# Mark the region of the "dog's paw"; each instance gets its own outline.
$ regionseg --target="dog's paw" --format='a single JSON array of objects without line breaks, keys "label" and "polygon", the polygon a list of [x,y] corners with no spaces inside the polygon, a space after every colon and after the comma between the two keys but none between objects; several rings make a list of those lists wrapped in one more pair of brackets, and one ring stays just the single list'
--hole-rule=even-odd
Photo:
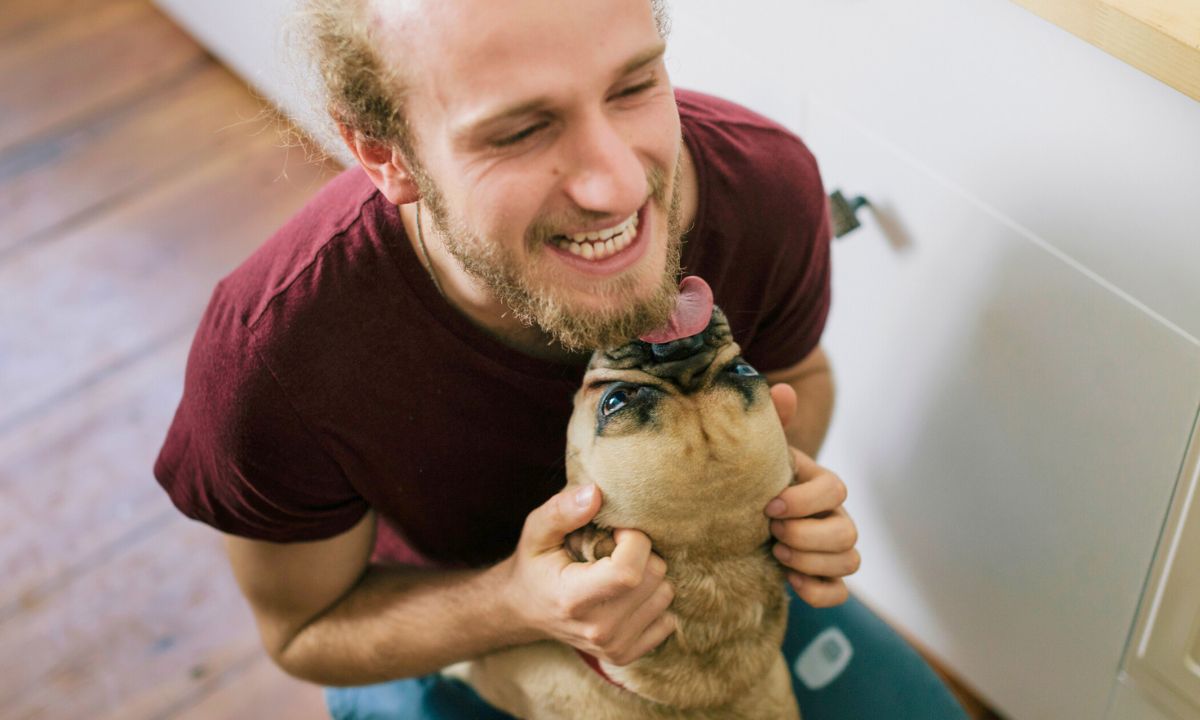
[{"label": "dog's paw", "polygon": [[577,562],[591,562],[611,555],[616,545],[611,530],[600,528],[590,523],[567,535],[564,541],[564,547],[569,555]]}]

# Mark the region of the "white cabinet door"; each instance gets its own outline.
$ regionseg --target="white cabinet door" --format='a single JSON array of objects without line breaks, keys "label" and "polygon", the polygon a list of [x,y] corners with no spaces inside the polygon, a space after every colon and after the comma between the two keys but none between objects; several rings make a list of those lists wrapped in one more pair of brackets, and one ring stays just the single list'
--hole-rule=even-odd
[{"label": "white cabinet door", "polygon": [[[1123,683],[1151,701],[1172,709],[1180,717],[1200,717],[1200,496],[1200,432],[1197,432],[1183,470],[1147,591],[1142,603],[1141,616],[1127,655],[1127,676],[1122,678]],[[1113,720],[1119,717],[1114,708]]]},{"label": "white cabinet door", "polygon": [[1105,720],[1194,720],[1195,714],[1182,708],[1182,715],[1155,704],[1147,698],[1147,693],[1124,675],[1116,685],[1108,713]]},{"label": "white cabinet door", "polygon": [[902,250],[889,245],[872,221],[835,244],[834,304],[825,342],[838,378],[839,403],[822,462],[840,472],[851,489],[849,508],[861,528],[864,565],[853,586],[866,600],[922,639],[1004,711],[1016,718],[1102,718],[1200,404],[1200,346],[1145,311],[1099,278],[816,99],[810,110],[809,142],[820,159],[827,183],[897,210],[912,243]]}]

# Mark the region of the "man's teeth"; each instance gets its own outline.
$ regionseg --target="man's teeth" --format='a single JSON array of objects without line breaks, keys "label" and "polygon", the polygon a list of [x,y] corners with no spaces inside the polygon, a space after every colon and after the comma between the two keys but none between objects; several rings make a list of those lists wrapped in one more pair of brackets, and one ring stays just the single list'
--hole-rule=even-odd
[{"label": "man's teeth", "polygon": [[589,260],[600,260],[615,254],[631,244],[637,232],[638,218],[636,213],[618,226],[597,232],[575,234],[570,236],[558,236],[557,247]]}]

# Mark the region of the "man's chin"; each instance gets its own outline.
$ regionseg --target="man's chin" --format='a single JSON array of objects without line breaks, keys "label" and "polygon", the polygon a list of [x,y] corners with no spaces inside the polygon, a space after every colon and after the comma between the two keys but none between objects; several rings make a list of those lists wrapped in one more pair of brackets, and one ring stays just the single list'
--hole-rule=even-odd
[{"label": "man's chin", "polygon": [[650,243],[633,263],[610,275],[577,272],[573,264],[564,264],[554,256],[532,257],[524,291],[507,296],[510,308],[526,321],[534,324],[568,350],[590,350],[622,344],[664,325],[675,307],[677,298],[681,247],[679,237],[647,237]]},{"label": "man's chin", "polygon": [[664,275],[657,285],[652,285],[648,288],[626,288],[625,292],[615,294],[589,295],[582,297],[560,297],[554,301],[538,303],[531,319],[546,333],[568,350],[579,351],[619,345],[664,325],[675,307],[678,292],[673,276],[669,278]]}]

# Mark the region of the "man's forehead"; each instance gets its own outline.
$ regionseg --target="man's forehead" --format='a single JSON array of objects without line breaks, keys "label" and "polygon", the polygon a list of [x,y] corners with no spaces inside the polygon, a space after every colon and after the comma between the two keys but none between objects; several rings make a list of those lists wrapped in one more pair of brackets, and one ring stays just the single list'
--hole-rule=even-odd
[{"label": "man's forehead", "polygon": [[449,113],[479,117],[517,100],[533,100],[540,94],[576,83],[597,80],[617,71],[639,55],[651,54],[660,44],[650,0],[482,0],[369,0],[373,5],[382,57],[409,80],[409,85]]}]

